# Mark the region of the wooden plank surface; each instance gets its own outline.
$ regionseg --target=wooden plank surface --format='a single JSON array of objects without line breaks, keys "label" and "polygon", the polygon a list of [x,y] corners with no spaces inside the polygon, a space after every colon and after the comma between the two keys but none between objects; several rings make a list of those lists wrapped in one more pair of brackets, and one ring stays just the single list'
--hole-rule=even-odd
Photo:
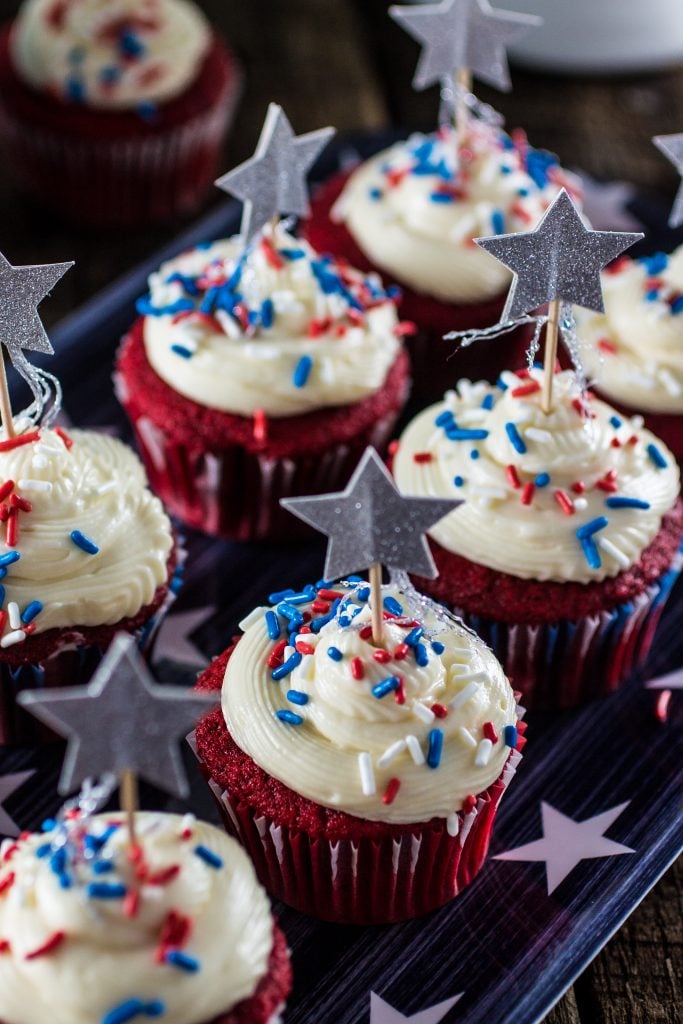
[{"label": "wooden plank surface", "polygon": [[[380,127],[389,123],[426,130],[433,126],[438,100],[433,91],[416,95],[409,86],[418,49],[387,17],[385,0],[205,0],[201,5],[229,39],[245,67],[245,93],[223,161],[226,168],[252,154],[268,101],[282,102],[298,133],[332,123],[340,130]],[[582,167],[598,177],[621,177],[672,195],[677,181],[672,169],[650,145],[649,136],[683,129],[683,71],[620,81],[556,79],[515,72],[515,92],[505,96],[481,88],[481,98],[498,106],[510,124],[524,124],[534,144],[554,149],[566,163]],[[683,930],[683,868],[680,864],[665,877],[546,1019],[547,1024],[674,1024],[680,1021]],[[183,222],[126,234],[84,232],[51,219],[15,198],[5,166],[0,164],[0,246],[15,263],[75,259],[78,263],[45,306],[46,321],[53,322],[176,234]],[[2,15],[11,15],[19,0],[3,0]],[[207,207],[220,200],[219,195],[208,198]]]}]

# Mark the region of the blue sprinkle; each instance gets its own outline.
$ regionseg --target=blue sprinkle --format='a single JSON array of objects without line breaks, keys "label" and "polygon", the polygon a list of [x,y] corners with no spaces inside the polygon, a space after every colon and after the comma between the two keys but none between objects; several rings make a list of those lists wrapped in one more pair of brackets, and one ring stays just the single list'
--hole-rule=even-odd
[{"label": "blue sprinkle", "polygon": [[272,593],[267,597],[270,604],[278,604],[283,601],[292,596],[297,592],[290,588],[288,589]]},{"label": "blue sprinkle", "polygon": [[550,481],[550,476],[547,472],[543,472],[538,474],[534,481],[535,485],[538,487],[544,487],[548,485]]},{"label": "blue sprinkle", "polygon": [[278,681],[288,675],[300,664],[302,657],[301,653],[295,650],[284,663],[273,670],[271,676],[274,681]]},{"label": "blue sprinkle", "polygon": [[83,102],[85,98],[85,87],[82,80],[74,77],[68,77],[65,83],[66,98],[71,101],[77,103]]},{"label": "blue sprinkle", "polygon": [[503,380],[500,376],[496,382],[496,385],[500,390],[505,391],[508,389],[508,386]]},{"label": "blue sprinkle", "polygon": [[101,69],[99,76],[101,82],[106,85],[113,85],[121,78],[121,69],[116,66],[106,66]]},{"label": "blue sprinkle", "polygon": [[195,278],[182,274],[179,272],[175,272],[166,277],[166,283],[179,283],[186,293],[193,296],[199,296],[201,292]]},{"label": "blue sprinkle", "polygon": [[505,230],[505,220],[503,212],[500,210],[494,210],[491,215],[491,222],[493,233],[497,235],[503,234]]},{"label": "blue sprinkle", "polygon": [[293,624],[297,626],[303,624],[303,616],[297,607],[288,603],[287,601],[279,603],[276,608],[277,612],[289,620],[290,624]]},{"label": "blue sprinkle", "polygon": [[79,530],[73,530],[70,535],[70,538],[75,545],[88,554],[94,555],[98,553],[100,549],[95,543],[95,542],[86,536]]},{"label": "blue sprinkle", "polygon": [[452,194],[447,192],[432,192],[430,195],[430,199],[432,202],[449,204],[454,202],[454,198]]},{"label": "blue sprinkle", "polygon": [[56,828],[58,823],[55,819],[51,818],[46,818],[41,824],[41,832],[48,832],[52,831]]},{"label": "blue sprinkle", "polygon": [[286,697],[289,702],[302,706],[308,703],[309,699],[308,695],[301,691],[292,689],[288,691]]},{"label": "blue sprinkle", "polygon": [[334,646],[330,646],[327,650],[327,654],[329,658],[336,662],[340,662],[343,658],[343,654],[338,648]]},{"label": "blue sprinkle", "polygon": [[446,426],[454,422],[454,413],[450,410],[445,410],[436,417],[434,422],[437,427],[441,427]]},{"label": "blue sprinkle", "polygon": [[523,186],[519,188],[518,187],[517,194],[519,197],[527,197],[529,194],[529,189]]},{"label": "blue sprinkle", "polygon": [[361,601],[365,602],[369,599],[370,595],[370,587],[360,587],[357,592],[357,598]]},{"label": "blue sprinkle", "polygon": [[363,578],[361,576],[353,574],[355,575],[350,575],[346,577],[347,581],[353,583],[359,583],[363,582]]},{"label": "blue sprinkle", "polygon": [[484,397],[480,407],[488,411],[489,411],[493,408],[494,402],[494,396],[491,392]]},{"label": "blue sprinkle", "polygon": [[489,431],[484,429],[457,429],[448,431],[448,439],[456,441],[470,441],[483,440],[487,438],[489,434]]},{"label": "blue sprinkle", "polygon": [[290,646],[295,647],[296,645],[296,641],[298,634],[298,630],[293,630],[295,631],[290,632],[288,639]]},{"label": "blue sprinkle", "polygon": [[212,850],[202,844],[195,846],[194,853],[210,867],[215,869],[219,869],[223,867],[223,860]]},{"label": "blue sprinkle", "polygon": [[445,646],[442,642],[438,641],[432,641],[431,645],[433,650],[435,654],[440,655],[444,652]]},{"label": "blue sprinkle", "polygon": [[654,276],[662,272],[668,266],[668,257],[666,253],[662,252],[657,253],[641,258],[640,261],[650,275]]},{"label": "blue sprinkle", "polygon": [[659,293],[658,289],[651,289],[646,292],[644,297],[646,302],[656,302],[659,298]]},{"label": "blue sprinkle", "polygon": [[111,837],[120,826],[116,823],[109,826],[100,836],[96,836],[89,833],[85,835],[84,842],[85,846],[90,850],[97,852],[103,848]]},{"label": "blue sprinkle", "polygon": [[270,639],[274,641],[278,639],[281,631],[279,621],[277,616],[271,609],[265,612],[265,620],[267,632]]},{"label": "blue sprinkle", "polygon": [[147,1002],[137,998],[132,998],[107,1011],[101,1019],[100,1024],[127,1024],[136,1017],[142,1015],[149,1017],[161,1017],[166,1011],[165,1004],[159,1000]]},{"label": "blue sprinkle", "polygon": [[261,310],[260,312],[262,328],[268,329],[272,326],[274,315],[274,305],[271,298],[266,298],[261,305]]},{"label": "blue sprinkle", "polygon": [[49,864],[50,864],[50,868],[55,874],[59,875],[63,874],[67,865],[67,852],[65,847],[60,847],[51,854]]},{"label": "blue sprinkle", "polygon": [[683,294],[674,299],[670,304],[671,314],[677,315],[683,312]]},{"label": "blue sprinkle", "polygon": [[8,566],[16,562],[20,559],[21,555],[18,551],[10,551],[0,556],[0,567]]},{"label": "blue sprinkle", "polygon": [[177,343],[175,343],[170,346],[170,351],[182,358],[188,360],[193,357],[193,352],[189,349],[182,345]]},{"label": "blue sprinkle", "polygon": [[423,667],[427,666],[429,661],[427,647],[422,643],[418,643],[415,647],[414,651],[416,662],[419,667]]},{"label": "blue sprinkle", "polygon": [[287,709],[283,709],[275,712],[275,716],[281,721],[287,724],[295,726],[299,726],[303,724],[304,720],[301,716]]},{"label": "blue sprinkle", "polygon": [[145,52],[145,46],[139,39],[135,33],[129,30],[124,30],[119,37],[119,48],[121,53],[126,56],[133,57],[141,57]]},{"label": "blue sprinkle", "polygon": [[399,678],[395,676],[390,676],[373,686],[371,692],[375,698],[380,699],[384,697],[393,691],[397,690],[400,684]]},{"label": "blue sprinkle", "polygon": [[165,957],[165,961],[170,965],[190,973],[196,973],[200,968],[199,961],[180,950],[175,949],[168,952]]},{"label": "blue sprinkle", "polygon": [[[653,442],[647,445],[647,453],[654,465],[658,468],[662,469],[667,467],[668,463],[660,451]],[[1,558],[0,560],[0,564],[4,564]]]},{"label": "blue sprinkle", "polygon": [[298,260],[304,258],[305,254],[304,249],[294,248],[284,248],[278,250],[279,254],[284,258],[290,261]]},{"label": "blue sprinkle", "polygon": [[108,873],[115,869],[113,861],[102,859],[94,862],[92,866],[93,873],[99,875]]},{"label": "blue sprinkle", "polygon": [[103,899],[107,900],[121,899],[125,897],[128,890],[126,886],[121,883],[91,882],[86,888],[87,898],[96,899]]},{"label": "blue sprinkle", "polygon": [[464,484],[464,479],[461,475],[456,475],[454,478],[453,482],[456,487],[462,487]]},{"label": "blue sprinkle", "polygon": [[154,102],[147,100],[138,102],[136,109],[140,118],[148,122],[154,120],[158,114],[158,106]]},{"label": "blue sprinkle", "polygon": [[46,843],[40,845],[35,852],[38,859],[43,859],[51,855],[52,851],[52,847],[50,843]]},{"label": "blue sprinkle", "polygon": [[[6,594],[5,587],[0,583],[0,608],[4,603]],[[7,571],[6,569],[1,570],[3,575],[0,575],[0,578],[4,578],[4,575],[6,575]]]},{"label": "blue sprinkle", "polygon": [[517,426],[512,422],[510,421],[505,424],[505,429],[508,437],[512,445],[519,454],[525,454],[527,450],[526,446],[521,436],[518,431]]},{"label": "blue sprinkle", "polygon": [[384,608],[391,614],[398,616],[403,615],[404,610],[402,606],[393,596],[389,595],[384,598],[383,603]]},{"label": "blue sprinkle", "polygon": [[609,421],[612,426],[615,430],[619,429],[622,425],[622,421],[617,415],[611,416]]},{"label": "blue sprinkle", "polygon": [[377,187],[373,187],[369,189],[369,194],[370,198],[376,201],[382,199],[383,193],[381,189]]},{"label": "blue sprinkle", "polygon": [[72,880],[70,876],[64,872],[57,875],[58,880],[60,887],[64,890],[68,890],[72,884]]},{"label": "blue sprinkle", "polygon": [[412,647],[415,646],[424,634],[424,629],[420,626],[415,626],[405,637],[403,642]]},{"label": "blue sprinkle", "polygon": [[504,731],[504,741],[505,745],[511,748],[515,748],[517,743],[517,727],[514,725],[506,725]]},{"label": "blue sprinkle", "polygon": [[602,515],[581,526],[576,530],[576,534],[579,539],[590,537],[595,533],[605,528],[608,524],[608,519]]},{"label": "blue sprinkle", "polygon": [[439,767],[441,760],[444,734],[441,729],[435,728],[429,731],[428,742],[427,764],[430,768],[435,769]]},{"label": "blue sprinkle", "polygon": [[589,566],[592,569],[599,569],[601,566],[601,559],[596,545],[591,536],[587,536],[579,538],[585,556]]},{"label": "blue sprinkle", "polygon": [[313,363],[312,357],[305,355],[300,358],[294,371],[293,380],[294,387],[300,388],[306,385]]},{"label": "blue sprinkle", "polygon": [[470,459],[475,460],[476,460],[480,457],[480,453],[477,449],[473,449],[470,453]]},{"label": "blue sprinkle", "polygon": [[299,593],[291,592],[287,598],[287,604],[294,606],[312,601],[315,597],[315,592],[313,588],[308,587]]},{"label": "blue sprinkle", "polygon": [[650,503],[640,499],[621,496],[612,496],[607,498],[605,503],[608,508],[625,508],[648,509],[651,507]]}]

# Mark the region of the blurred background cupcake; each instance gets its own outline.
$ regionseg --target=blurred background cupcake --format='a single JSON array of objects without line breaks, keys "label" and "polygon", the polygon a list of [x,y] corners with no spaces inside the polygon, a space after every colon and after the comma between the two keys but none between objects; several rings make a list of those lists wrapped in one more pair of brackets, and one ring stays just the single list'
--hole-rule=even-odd
[{"label": "blurred background cupcake", "polygon": [[196,5],[188,0],[26,0],[14,21],[6,25],[0,35],[0,121],[3,142],[18,187],[40,203],[69,218],[97,226],[132,225],[165,220],[177,214],[190,212],[201,203],[215,175],[219,153],[239,91],[240,76],[233,56]]}]

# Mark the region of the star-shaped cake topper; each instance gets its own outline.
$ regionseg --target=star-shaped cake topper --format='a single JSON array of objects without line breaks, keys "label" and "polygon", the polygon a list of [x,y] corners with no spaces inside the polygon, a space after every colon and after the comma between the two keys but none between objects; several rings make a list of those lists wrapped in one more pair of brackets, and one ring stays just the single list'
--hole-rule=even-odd
[{"label": "star-shaped cake topper", "polygon": [[89,778],[99,777],[106,773],[132,772],[163,790],[180,797],[186,796],[189,788],[178,742],[194,725],[197,719],[216,700],[210,694],[186,693],[182,688],[155,683],[137,648],[134,637],[121,633],[115,637],[89,685],[21,692],[18,701],[30,712],[68,740],[68,746],[59,786],[61,794],[73,791]]},{"label": "star-shaped cake topper", "polygon": [[384,999],[375,993],[371,991],[370,1016],[370,1024],[439,1024],[448,1012],[462,997],[462,993],[442,1001],[423,1010],[411,1015],[404,1014],[394,1008]]},{"label": "star-shaped cake topper", "polygon": [[3,806],[4,802],[17,791],[35,774],[34,770],[26,770],[0,776],[0,837],[10,837],[14,838],[19,835],[20,829]]},{"label": "star-shaped cake topper", "polygon": [[13,266],[0,252],[0,341],[6,348],[14,365],[20,369],[25,362],[24,350],[53,354],[53,349],[37,310],[38,306],[64,274],[73,266],[73,262],[41,265]]},{"label": "star-shaped cake topper", "polygon": [[547,802],[541,801],[543,838],[497,855],[494,859],[498,860],[545,863],[547,889],[549,896],[582,860],[634,853],[633,849],[607,838],[604,834],[621,814],[628,805],[628,801],[582,821],[577,821],[559,811]]},{"label": "star-shaped cake topper", "polygon": [[281,504],[304,521],[329,537],[324,573],[327,578],[338,578],[377,564],[430,578],[436,576],[436,568],[425,535],[428,529],[463,502],[458,500],[406,497],[399,492],[391,476],[375,450],[368,447],[344,491],[318,496],[282,499]]},{"label": "star-shaped cake topper", "polygon": [[645,689],[666,689],[670,690],[677,689],[683,689],[683,669],[677,669],[675,671],[648,681],[645,685]]},{"label": "star-shaped cake topper", "polygon": [[433,84],[451,80],[459,70],[466,69],[486,83],[502,91],[508,91],[511,87],[506,51],[507,47],[531,29],[540,25],[543,19],[537,16],[492,8],[488,0],[444,0],[439,3],[392,6],[389,12],[392,18],[422,45],[422,52],[413,81],[414,88],[423,89]]},{"label": "star-shaped cake topper", "polygon": [[241,225],[241,240],[245,247],[267,223],[280,214],[304,216],[309,212],[307,179],[308,170],[336,130],[330,127],[295,136],[290,123],[281,107],[271,102],[254,156],[250,158],[217,180],[215,185],[244,202],[244,208]]},{"label": "star-shaped cake topper", "polygon": [[507,321],[531,312],[541,306],[557,300],[578,305],[599,312],[605,312],[600,273],[603,268],[644,235],[636,232],[595,231],[585,226],[577,208],[566,190],[562,188],[533,231],[475,239],[476,243],[513,271],[514,277],[501,319]]},{"label": "star-shaped cake topper", "polygon": [[[673,164],[679,174],[683,177],[683,133],[676,134],[656,136],[651,140],[654,144]],[[677,228],[683,224],[683,181],[681,181],[669,218],[668,223],[671,228]]]}]

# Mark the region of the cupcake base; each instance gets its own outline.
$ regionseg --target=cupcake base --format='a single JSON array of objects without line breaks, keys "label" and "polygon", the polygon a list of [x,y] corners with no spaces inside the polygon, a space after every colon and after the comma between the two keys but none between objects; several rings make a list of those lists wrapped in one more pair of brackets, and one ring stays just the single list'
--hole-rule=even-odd
[{"label": "cupcake base", "polygon": [[230,1011],[211,1020],[208,1024],[277,1024],[280,1012],[291,989],[292,981],[292,971],[286,939],[279,927],[275,924],[273,934],[274,940],[266,973],[251,997],[242,1001]]},{"label": "cupcake base", "polygon": [[[361,819],[311,803],[265,773],[230,737],[220,707],[205,717],[197,726],[196,745],[201,767],[217,803],[226,830],[243,844],[254,864],[258,877],[269,893],[298,910],[324,920],[353,924],[385,924],[416,917],[438,908],[459,894],[474,878],[484,863],[498,805],[520,761],[524,728],[521,722],[517,750],[512,750],[500,777],[484,792],[477,795],[473,810],[458,813],[457,834],[449,834],[442,819],[405,825],[393,825]],[[231,649],[216,659],[199,680],[199,689],[220,690]]]},{"label": "cupcake base", "polygon": [[146,358],[143,336],[144,319],[139,319],[125,339],[117,360],[116,392],[133,426],[151,486],[171,512],[188,525],[209,534],[241,540],[290,538],[310,531],[279,505],[280,498],[327,492],[344,487],[368,444],[382,450],[388,441],[409,389],[408,358],[401,351],[380,391],[351,406],[326,408],[309,414],[267,421],[267,438],[256,438],[253,420],[207,408],[177,393],[156,374]]},{"label": "cupcake base", "polygon": [[161,222],[196,209],[216,178],[221,145],[239,95],[241,78],[235,59],[223,42],[216,36],[193,84],[179,97],[161,105],[146,121],[137,111],[104,110],[68,102],[25,84],[16,72],[10,52],[10,26],[5,26],[0,35],[0,134],[17,186],[40,204],[75,221],[98,227],[119,227]]},{"label": "cupcake base", "polygon": [[381,275],[386,287],[393,283],[400,285],[402,292],[400,311],[404,320],[414,323],[417,328],[416,334],[405,338],[412,365],[415,394],[424,401],[441,399],[445,389],[461,378],[495,381],[504,369],[524,364],[531,333],[527,327],[519,328],[498,338],[477,341],[466,347],[442,339],[450,331],[486,327],[498,322],[504,307],[507,291],[488,300],[472,303],[447,303],[414,290],[400,280],[394,281],[381,269],[373,265],[344,224],[331,219],[331,211],[352,172],[347,171],[336,175],[318,189],[312,200],[310,219],[302,225],[302,234],[317,251],[345,258],[354,266],[366,272],[373,271]]}]

